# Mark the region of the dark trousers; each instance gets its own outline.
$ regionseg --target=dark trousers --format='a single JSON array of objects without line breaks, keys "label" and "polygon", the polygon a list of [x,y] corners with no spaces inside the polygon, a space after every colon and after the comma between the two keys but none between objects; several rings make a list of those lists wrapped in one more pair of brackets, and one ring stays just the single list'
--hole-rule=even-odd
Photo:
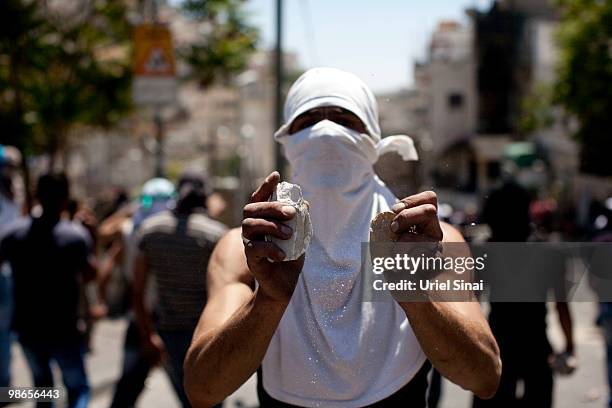
[{"label": "dark trousers", "polygon": [[[499,389],[494,397],[489,400],[481,400],[475,396],[473,408],[514,408],[518,407],[525,408],[550,408],[552,404],[553,384],[553,373],[548,361],[549,353],[544,347],[538,352],[531,351],[526,344],[524,348],[507,350],[500,344],[502,364],[502,372]],[[522,395],[517,396],[517,387],[520,381],[524,387]]]},{"label": "dark trousers", "polygon": [[428,391],[427,402],[427,408],[437,408],[441,397],[442,389],[442,378],[440,373],[434,367],[431,372],[431,378],[429,387]]},{"label": "dark trousers", "polygon": [[[124,358],[122,374],[120,379],[116,386],[111,408],[133,408],[144,387],[146,379],[152,367],[142,350],[140,334],[136,322],[131,318],[127,331],[124,346]],[[169,357],[165,367],[178,398],[184,408],[191,408],[183,386],[183,363],[191,341],[193,330],[159,330],[158,332],[164,343]]]},{"label": "dark trousers", "polygon": [[[90,390],[84,365],[85,346],[79,341],[77,341],[57,346],[39,345],[34,345],[22,342],[22,347],[29,366],[32,372],[34,387],[53,387],[54,383],[50,364],[53,360],[60,368],[64,385],[68,395],[68,404],[69,408],[86,408],[88,404],[90,396]],[[51,407],[55,405],[51,402],[38,402],[36,408]]]},{"label": "dark trousers", "polygon": [[[175,391],[181,403],[183,408],[191,408],[190,404],[183,387],[184,382],[183,365],[185,358],[193,336],[194,329],[192,330],[157,330],[164,343],[168,355],[168,359],[166,367],[169,376]],[[223,403],[213,406],[213,408],[221,408]]]},{"label": "dark trousers", "polygon": [[599,321],[602,327],[604,335],[606,348],[606,363],[609,392],[611,394],[608,398],[608,406],[612,408],[612,393],[610,392],[612,389],[612,302],[600,302],[601,312],[599,317]]},{"label": "dark trousers", "polygon": [[132,317],[129,322],[124,342],[124,351],[122,373],[120,378],[115,388],[113,399],[111,404],[111,408],[130,408],[134,407],[139,396],[144,388],[147,377],[152,367],[142,349],[139,331],[135,321]]},{"label": "dark trousers", "polygon": [[193,330],[159,330],[158,332],[164,343],[168,355],[168,359],[166,369],[170,378],[171,382],[183,408],[190,408],[191,406],[184,390],[183,383],[184,378],[183,371],[183,363],[192,339]]}]

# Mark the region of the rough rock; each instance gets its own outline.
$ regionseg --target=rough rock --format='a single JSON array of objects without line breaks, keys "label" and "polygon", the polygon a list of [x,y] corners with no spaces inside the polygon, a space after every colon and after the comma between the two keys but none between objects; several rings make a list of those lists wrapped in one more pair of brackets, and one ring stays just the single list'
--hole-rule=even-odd
[{"label": "rough rock", "polygon": [[388,211],[380,213],[372,220],[370,228],[370,242],[394,242],[399,239],[399,235],[395,234],[390,228],[390,226],[393,220],[397,215],[397,214]]},{"label": "rough rock", "polygon": [[279,239],[275,237],[267,236],[266,240],[274,243],[285,252],[286,256],[285,261],[290,261],[295,260],[305,253],[310,243],[313,234],[313,230],[310,218],[308,204],[303,198],[302,192],[300,186],[286,182],[280,182],[270,201],[278,201],[284,204],[293,206],[296,210],[296,214],[294,218],[284,223],[293,229],[293,233],[290,239],[286,240]]}]

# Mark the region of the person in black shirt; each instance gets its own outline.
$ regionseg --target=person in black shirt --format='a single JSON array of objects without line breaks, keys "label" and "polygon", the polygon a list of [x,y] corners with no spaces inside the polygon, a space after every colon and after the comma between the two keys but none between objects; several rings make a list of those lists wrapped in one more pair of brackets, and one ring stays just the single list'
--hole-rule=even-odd
[{"label": "person in black shirt", "polygon": [[[3,232],[0,242],[0,261],[8,261],[12,267],[14,282],[14,308],[13,328],[17,335],[33,375],[34,387],[53,387],[53,380],[50,364],[52,360],[59,366],[68,395],[69,407],[87,407],[90,391],[84,365],[84,341],[78,325],[79,293],[82,284],[95,277],[95,269],[91,260],[91,237],[82,226],[60,218],[69,198],[69,187],[66,175],[48,175],[39,178],[36,197],[42,208],[42,215],[37,218],[30,216],[10,224]],[[45,406],[43,402],[38,407]]]},{"label": "person in black shirt", "polygon": [[[549,289],[545,284],[552,282],[551,278],[528,276],[529,269],[523,271],[507,260],[512,259],[511,252],[514,247],[508,245],[504,248],[507,269],[512,270],[512,275],[508,274],[495,277],[495,283],[491,289],[491,298],[498,298],[500,289],[506,293],[518,293],[517,289],[508,289],[512,281],[516,285],[529,281],[529,288],[535,292],[525,297],[544,300],[524,302],[508,302],[494,301],[490,303],[489,324],[500,348],[502,363],[501,383],[497,392],[490,400],[484,400],[474,397],[473,408],[512,408],[517,406],[533,408],[550,408],[553,404],[553,370],[550,364],[554,351],[547,337],[547,306],[545,301]],[[531,220],[529,210],[532,198],[528,191],[509,177],[491,191],[483,206],[483,218],[491,230],[490,242],[527,242],[531,232]],[[558,300],[556,307],[566,344],[565,353],[569,356],[574,356],[572,321],[568,304]],[[548,264],[541,271],[561,272]],[[544,260],[555,262],[558,258],[542,256]],[[522,382],[522,393],[517,392]],[[497,265],[498,275],[502,269]]]}]

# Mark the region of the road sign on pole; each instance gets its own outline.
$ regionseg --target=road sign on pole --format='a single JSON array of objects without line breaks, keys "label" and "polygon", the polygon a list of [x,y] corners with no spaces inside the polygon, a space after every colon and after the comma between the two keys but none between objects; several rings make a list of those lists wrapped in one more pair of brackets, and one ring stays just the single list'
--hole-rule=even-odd
[{"label": "road sign on pole", "polygon": [[153,24],[142,24],[135,27],[134,34],[134,78],[132,94],[134,102],[138,105],[149,105],[158,106],[173,103],[176,99],[177,86],[175,61],[171,35],[167,25],[155,23]]},{"label": "road sign on pole", "polygon": [[[162,178],[165,174],[164,167],[164,128],[161,113],[161,107],[176,102],[177,86],[175,61],[171,33],[167,26],[157,22],[156,8],[154,8],[154,23],[147,23],[136,26],[134,32],[134,80],[132,86],[132,94],[134,103],[138,105],[155,107],[155,121],[157,146],[156,151],[155,175]],[[156,6],[155,1],[151,5]]]}]

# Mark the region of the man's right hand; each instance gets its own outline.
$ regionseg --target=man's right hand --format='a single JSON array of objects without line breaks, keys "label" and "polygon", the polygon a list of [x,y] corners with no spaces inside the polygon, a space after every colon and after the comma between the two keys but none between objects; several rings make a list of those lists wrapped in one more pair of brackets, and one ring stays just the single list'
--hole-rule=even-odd
[{"label": "man's right hand", "polygon": [[279,202],[272,202],[268,201],[280,180],[280,174],[275,171],[269,175],[260,187],[252,195],[249,203],[243,208],[242,234],[245,247],[245,252],[249,269],[259,284],[259,292],[271,300],[285,303],[289,302],[294,290],[304,263],[304,254],[296,261],[281,262],[286,256],[282,250],[274,243],[265,241],[265,236],[269,235],[282,239],[289,239],[294,231],[282,221],[291,220],[296,214],[296,210],[291,206],[286,206]]}]

